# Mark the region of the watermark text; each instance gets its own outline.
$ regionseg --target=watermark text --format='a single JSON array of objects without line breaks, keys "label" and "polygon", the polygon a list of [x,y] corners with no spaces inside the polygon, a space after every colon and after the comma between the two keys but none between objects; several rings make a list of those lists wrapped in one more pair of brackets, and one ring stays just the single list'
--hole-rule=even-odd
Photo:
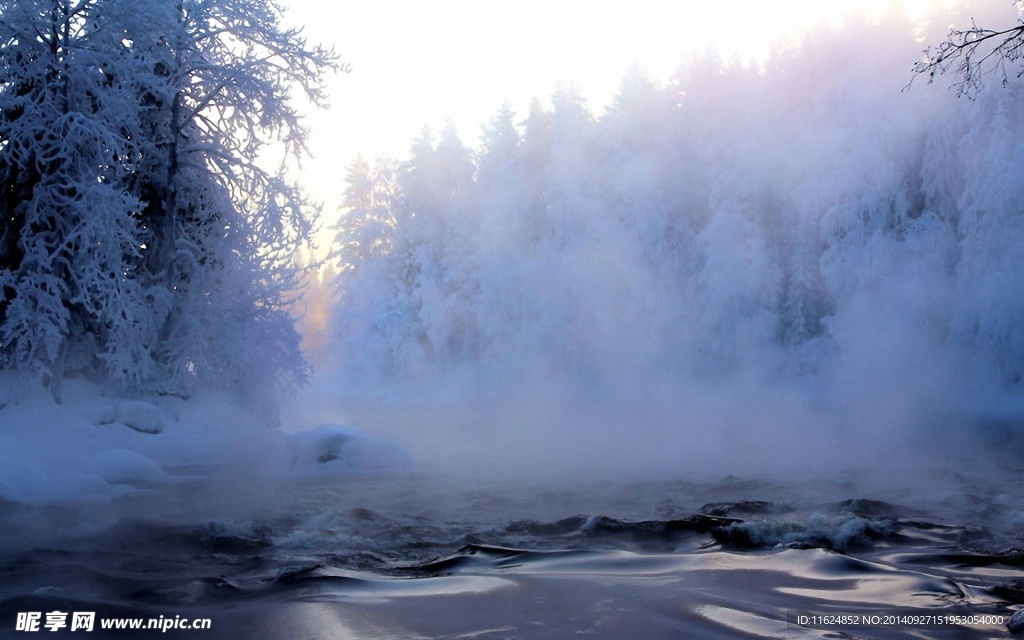
[{"label": "watermark text", "polygon": [[210,630],[213,622],[208,618],[192,618],[176,615],[172,617],[162,615],[152,618],[131,618],[97,617],[95,612],[74,612],[55,610],[49,612],[31,611],[17,613],[15,631],[28,633],[37,632],[45,633],[66,630],[72,632],[91,632],[98,628],[105,630],[152,630],[164,633],[171,630]]}]

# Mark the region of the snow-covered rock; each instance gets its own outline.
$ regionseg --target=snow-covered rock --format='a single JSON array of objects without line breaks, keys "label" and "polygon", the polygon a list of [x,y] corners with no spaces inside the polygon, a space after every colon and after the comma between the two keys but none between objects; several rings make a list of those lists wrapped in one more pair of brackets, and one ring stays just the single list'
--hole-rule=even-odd
[{"label": "snow-covered rock", "polygon": [[91,424],[98,426],[119,423],[141,433],[153,434],[160,433],[164,430],[168,417],[167,412],[163,409],[146,401],[122,399],[111,400],[103,399],[97,399],[74,403],[68,403],[73,409],[74,413]]},{"label": "snow-covered rock", "polygon": [[116,406],[117,420],[130,428],[143,433],[152,434],[161,433],[165,427],[165,413],[157,406],[146,402],[131,400],[120,400]]},{"label": "snow-covered rock", "polygon": [[107,449],[94,456],[86,466],[85,471],[93,474],[111,484],[148,485],[156,485],[168,482],[170,478],[166,472],[154,461],[150,458],[137,452],[123,449]]},{"label": "snow-covered rock", "polygon": [[374,471],[411,469],[414,461],[401,447],[384,439],[365,435],[350,427],[339,424],[322,424],[312,430],[291,434],[291,470],[299,472],[306,471]]},{"label": "snow-covered rock", "polygon": [[107,401],[97,401],[93,402],[86,402],[75,408],[75,413],[80,417],[92,424],[97,426],[110,424],[117,421],[117,408],[114,403]]}]

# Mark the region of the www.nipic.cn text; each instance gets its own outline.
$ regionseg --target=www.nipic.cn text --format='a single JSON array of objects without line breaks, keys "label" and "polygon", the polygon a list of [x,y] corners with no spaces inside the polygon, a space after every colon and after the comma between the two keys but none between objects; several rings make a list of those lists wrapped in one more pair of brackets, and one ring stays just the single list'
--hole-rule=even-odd
[{"label": "www.nipic.cn text", "polygon": [[105,630],[157,630],[161,632],[172,630],[209,630],[213,624],[209,618],[189,618],[178,615],[173,617],[163,616],[152,618],[97,618],[95,612],[76,612],[52,611],[50,612],[18,612],[15,630],[22,632],[55,632],[61,630],[91,632],[97,628]]}]

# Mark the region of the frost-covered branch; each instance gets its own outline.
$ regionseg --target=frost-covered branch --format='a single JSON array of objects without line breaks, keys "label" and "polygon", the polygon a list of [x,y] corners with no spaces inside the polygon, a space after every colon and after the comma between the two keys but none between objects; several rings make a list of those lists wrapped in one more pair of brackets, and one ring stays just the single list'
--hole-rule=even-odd
[{"label": "frost-covered branch", "polygon": [[994,75],[1005,87],[1012,78],[1018,78],[1024,75],[1024,66],[1020,65],[1024,52],[1024,22],[1018,21],[1017,25],[1006,29],[994,30],[978,26],[972,18],[970,29],[951,29],[945,42],[925,50],[923,59],[914,64],[913,70],[916,75],[926,76],[930,85],[937,76],[952,72],[956,79],[952,86],[956,88],[957,95],[973,99],[983,87],[986,77]]}]

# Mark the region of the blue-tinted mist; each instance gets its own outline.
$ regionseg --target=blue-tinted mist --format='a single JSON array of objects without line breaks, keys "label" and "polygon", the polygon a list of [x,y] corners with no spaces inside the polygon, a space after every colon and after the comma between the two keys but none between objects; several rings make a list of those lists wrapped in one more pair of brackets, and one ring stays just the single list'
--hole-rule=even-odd
[{"label": "blue-tinted mist", "polygon": [[[450,128],[414,142],[409,162],[382,160],[353,166],[337,245],[339,298],[333,313],[333,368],[324,383],[351,396],[387,391],[392,402],[470,403],[470,418],[406,417],[409,432],[456,434],[519,457],[569,459],[600,465],[624,459],[628,468],[705,467],[723,469],[904,459],[923,444],[976,439],[979,426],[1024,417],[1024,244],[1024,82],[993,83],[974,100],[956,99],[943,78],[904,89],[923,46],[913,25],[892,16],[880,25],[849,25],[841,31],[823,31],[757,69],[706,58],[687,63],[667,85],[631,73],[613,104],[597,116],[569,85],[522,115],[499,110],[474,148],[464,145]],[[942,28],[922,37],[941,40]]]}]

